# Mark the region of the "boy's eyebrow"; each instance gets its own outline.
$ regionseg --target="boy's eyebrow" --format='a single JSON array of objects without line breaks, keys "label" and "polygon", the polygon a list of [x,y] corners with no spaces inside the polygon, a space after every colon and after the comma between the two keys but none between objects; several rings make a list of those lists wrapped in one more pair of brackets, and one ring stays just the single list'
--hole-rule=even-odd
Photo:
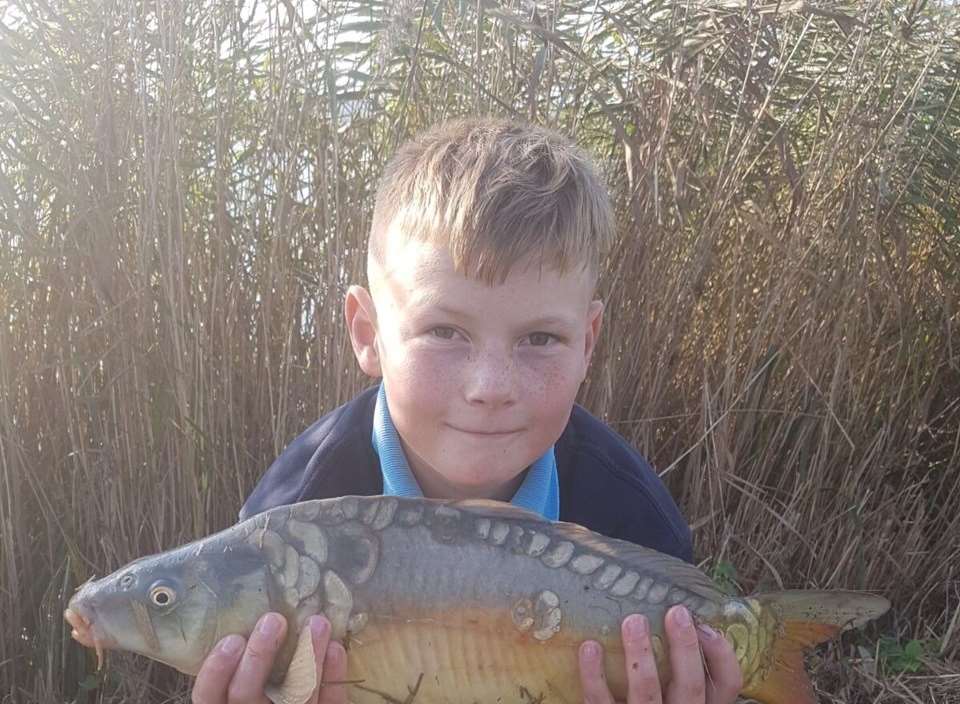
[{"label": "boy's eyebrow", "polygon": [[455,308],[443,303],[439,303],[431,298],[424,298],[415,302],[412,306],[413,310],[420,312],[439,313],[458,318],[468,318],[472,317],[469,312]]},{"label": "boy's eyebrow", "polygon": [[[561,327],[574,325],[576,321],[573,316],[569,316],[553,314],[548,314],[528,320],[523,321],[523,327],[529,328],[546,327]],[[435,306],[430,306],[432,310],[455,317],[466,319],[473,317],[473,314],[450,306],[446,304],[438,304]]]},{"label": "boy's eyebrow", "polygon": [[552,315],[547,315],[535,318],[526,322],[527,327],[561,327],[575,324],[575,320],[572,316]]}]

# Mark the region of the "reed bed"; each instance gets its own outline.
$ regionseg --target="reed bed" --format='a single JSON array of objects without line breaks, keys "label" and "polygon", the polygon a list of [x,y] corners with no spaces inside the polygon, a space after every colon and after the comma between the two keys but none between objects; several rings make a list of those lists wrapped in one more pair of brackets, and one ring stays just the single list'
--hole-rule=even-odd
[{"label": "reed bed", "polygon": [[298,431],[367,384],[355,367],[340,314],[345,285],[363,280],[363,252],[378,174],[396,145],[426,125],[461,114],[501,114],[557,126],[594,152],[617,204],[619,237],[600,286],[608,308],[600,347],[581,399],[654,460],[694,526],[697,554],[721,581],[745,591],[785,587],[872,589],[888,594],[895,608],[880,624],[819,650],[810,661],[823,703],[960,702],[960,356],[958,350],[960,155],[960,20],[952,3],[898,0],[845,3],[633,0],[499,3],[266,0],[258,3],[20,0],[0,4],[0,701],[174,701],[188,697],[189,682],[141,659],[118,657],[104,674],[68,636],[60,615],[73,589],[93,573],[229,525],[259,474]]}]

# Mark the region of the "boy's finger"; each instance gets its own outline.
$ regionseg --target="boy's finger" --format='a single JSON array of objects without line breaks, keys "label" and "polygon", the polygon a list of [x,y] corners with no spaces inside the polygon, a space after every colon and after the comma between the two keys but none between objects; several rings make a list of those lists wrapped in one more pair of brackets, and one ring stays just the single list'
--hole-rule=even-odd
[{"label": "boy's finger", "polygon": [[731,704],[736,698],[742,687],[742,673],[732,645],[721,635],[705,624],[697,627],[701,647],[709,675],[707,685],[707,703],[712,704]]},{"label": "boy's finger", "polygon": [[331,625],[328,619],[322,615],[313,615],[308,622],[311,633],[316,661],[316,672],[317,688],[310,702],[322,702],[329,703],[335,701],[330,698],[330,692],[324,692],[330,687],[325,687],[324,682],[334,680],[335,670],[338,664],[335,657],[331,658],[332,647],[331,636]]},{"label": "boy's finger", "polygon": [[683,606],[674,606],[667,613],[665,620],[665,627],[668,645],[671,676],[665,700],[669,704],[704,704],[706,700],[705,674],[700,652],[698,634],[688,611]]},{"label": "boy's finger", "polygon": [[318,704],[347,704],[347,685],[343,684],[347,678],[347,655],[345,649],[339,642],[331,641],[327,649],[323,665],[323,682],[320,687]]},{"label": "boy's finger", "polygon": [[633,614],[623,620],[621,631],[627,674],[628,689],[627,704],[662,704],[662,695],[655,657],[650,640],[649,623],[642,614]]},{"label": "boy's finger", "polygon": [[191,694],[191,701],[195,704],[222,704],[226,702],[227,690],[244,648],[245,640],[240,636],[235,634],[224,637],[208,655],[202,664],[195,681]]},{"label": "boy's finger", "polygon": [[275,656],[285,636],[287,625],[282,615],[270,612],[261,617],[248,640],[247,645],[228,688],[228,704],[249,704],[265,702],[264,688],[271,670]]},{"label": "boy's finger", "polygon": [[582,692],[584,704],[613,704],[613,698],[607,685],[603,665],[603,652],[601,646],[596,641],[586,641],[579,647],[579,666]]}]

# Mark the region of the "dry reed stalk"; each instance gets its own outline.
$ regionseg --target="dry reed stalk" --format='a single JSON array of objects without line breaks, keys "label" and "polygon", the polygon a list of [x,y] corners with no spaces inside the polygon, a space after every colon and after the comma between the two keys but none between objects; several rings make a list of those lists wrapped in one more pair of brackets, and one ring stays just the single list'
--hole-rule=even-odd
[{"label": "dry reed stalk", "polygon": [[[72,589],[92,573],[226,525],[260,472],[305,425],[362,388],[340,316],[344,287],[363,278],[363,251],[377,175],[396,144],[421,127],[452,115],[493,112],[559,125],[595,152],[608,176],[622,222],[602,286],[609,310],[595,365],[581,398],[653,459],[686,510],[707,567],[735,563],[742,587],[873,588],[891,596],[895,613],[867,636],[846,638],[813,659],[824,702],[958,701],[960,648],[960,370],[956,348],[957,269],[960,25],[951,6],[892,1],[850,6],[621,2],[520,5],[266,3],[252,6],[208,2],[56,4],[26,0],[0,6],[0,619],[0,699],[29,702],[182,700],[190,684],[140,659],[116,658],[107,679],[92,678],[89,657],[68,641],[58,614]],[[877,633],[938,643],[919,676],[877,671],[863,654]]]}]

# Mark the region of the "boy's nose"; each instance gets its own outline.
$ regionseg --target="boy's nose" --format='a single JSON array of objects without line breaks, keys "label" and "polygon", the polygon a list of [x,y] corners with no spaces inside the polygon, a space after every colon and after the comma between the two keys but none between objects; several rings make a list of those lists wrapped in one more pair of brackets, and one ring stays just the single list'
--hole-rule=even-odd
[{"label": "boy's nose", "polygon": [[507,356],[496,354],[480,354],[471,360],[465,386],[465,397],[470,404],[493,407],[510,405],[516,402],[516,387],[512,360]]}]

